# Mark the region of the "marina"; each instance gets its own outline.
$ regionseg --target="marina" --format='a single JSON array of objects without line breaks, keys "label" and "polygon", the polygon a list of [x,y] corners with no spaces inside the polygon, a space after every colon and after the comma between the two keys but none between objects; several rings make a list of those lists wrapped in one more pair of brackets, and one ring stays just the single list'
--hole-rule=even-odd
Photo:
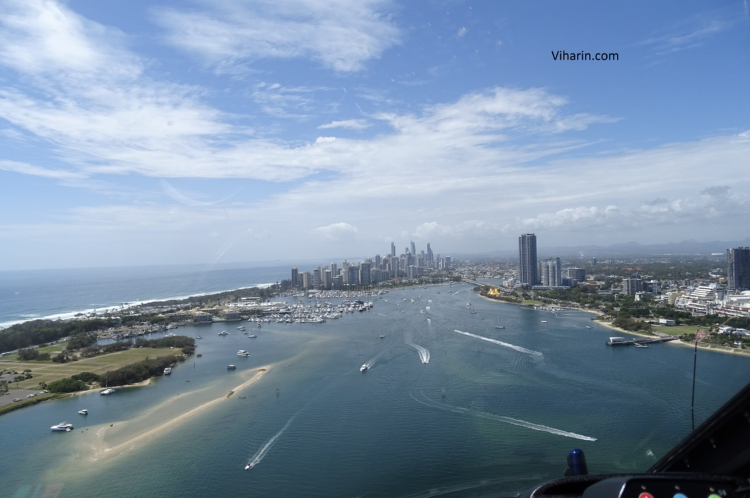
[{"label": "marina", "polygon": [[[202,334],[195,357],[174,366],[170,377],[155,377],[149,386],[117,389],[117,396],[82,395],[29,407],[0,417],[0,429],[6,434],[7,490],[60,488],[59,498],[97,496],[97,488],[90,485],[118,469],[130,469],[108,486],[108,496],[119,498],[136,495],[232,496],[244,493],[250,476],[257,496],[424,496],[431,490],[479,486],[487,494],[524,489],[538,481],[560,475],[561,462],[572,447],[581,447],[589,457],[589,467],[607,471],[619,468],[645,469],[661,454],[682,438],[690,423],[681,405],[689,398],[693,350],[666,344],[648,353],[603,345],[612,331],[590,320],[591,314],[567,310],[568,316],[548,314],[544,325],[538,314],[523,307],[493,302],[457,290],[470,288],[455,284],[449,293],[442,287],[390,290],[388,302],[373,296],[373,312],[350,312],[322,324],[262,322],[262,336],[251,342],[241,332],[220,336],[224,323],[179,326],[179,335]],[[698,422],[733,393],[741,379],[750,377],[748,359],[699,351],[696,417]],[[87,409],[66,437],[51,438],[50,424]],[[343,306],[344,297],[302,301],[318,310]],[[635,448],[629,438],[646,424],[654,430]],[[67,471],[72,465],[88,469],[79,476]],[[538,472],[531,478],[523,472],[532,462]],[[634,409],[623,409],[622,400],[628,398]],[[477,314],[465,313],[467,299]],[[262,372],[257,382],[240,387]],[[439,473],[442,467],[456,472]]]}]

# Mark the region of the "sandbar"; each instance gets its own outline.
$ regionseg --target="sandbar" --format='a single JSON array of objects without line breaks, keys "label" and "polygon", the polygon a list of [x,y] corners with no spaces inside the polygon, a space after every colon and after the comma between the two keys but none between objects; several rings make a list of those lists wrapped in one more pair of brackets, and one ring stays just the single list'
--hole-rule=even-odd
[{"label": "sandbar", "polygon": [[[112,447],[104,447],[94,448],[95,454],[95,458],[114,455],[124,450],[129,449],[134,445],[146,439],[151,439],[160,433],[162,433],[174,428],[187,420],[213,407],[229,398],[226,394],[222,394],[221,396],[208,402],[202,404],[156,427]],[[259,380],[271,369],[270,365],[258,368],[252,377],[238,386],[232,389],[234,394]],[[100,445],[105,445],[102,441],[108,427],[103,427],[96,432]]]}]

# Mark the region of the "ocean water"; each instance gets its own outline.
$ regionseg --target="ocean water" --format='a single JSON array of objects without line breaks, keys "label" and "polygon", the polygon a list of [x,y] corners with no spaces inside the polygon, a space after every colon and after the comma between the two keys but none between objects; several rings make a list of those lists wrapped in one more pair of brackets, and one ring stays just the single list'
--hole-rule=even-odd
[{"label": "ocean water", "polygon": [[122,304],[189,296],[273,283],[289,277],[290,267],[266,267],[174,265],[158,266],[44,270],[0,271],[0,326],[40,318],[72,317],[75,313],[116,307]]},{"label": "ocean water", "polygon": [[[674,344],[658,344],[645,349],[608,347],[603,344],[611,331],[592,322],[588,313],[555,314],[482,299],[467,284],[396,290],[373,299],[374,308],[320,324],[245,324],[258,339],[251,339],[227,324],[181,327],[177,333],[204,337],[198,341],[201,358],[193,357],[147,387],[119,389],[112,397],[90,394],[34,406],[0,417],[3,494],[14,497],[132,497],[275,496],[352,497],[493,496],[530,488],[534,484],[562,476],[568,451],[578,447],[586,453],[590,472],[642,472],[689,433],[693,349]],[[696,423],[701,422],[750,380],[750,359],[700,350],[696,391]],[[52,433],[48,427],[63,420],[76,424],[72,433]],[[259,380],[226,397],[264,367],[270,367]],[[250,351],[248,359],[236,356],[238,348]],[[81,408],[89,409],[88,418],[76,414]],[[243,470],[248,461],[256,463],[250,471]],[[225,328],[231,335],[217,336]]]}]

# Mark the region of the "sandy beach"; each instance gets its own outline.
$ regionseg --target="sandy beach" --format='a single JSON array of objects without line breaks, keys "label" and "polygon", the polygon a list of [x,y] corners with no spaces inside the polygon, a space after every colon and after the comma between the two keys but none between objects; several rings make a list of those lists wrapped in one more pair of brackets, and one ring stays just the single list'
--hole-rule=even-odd
[{"label": "sandy beach", "polygon": [[[94,460],[109,456],[117,455],[124,451],[132,448],[138,444],[151,439],[176,427],[188,420],[205,411],[210,409],[220,403],[230,399],[229,393],[225,393],[220,396],[208,402],[202,404],[156,427],[120,443],[114,446],[108,446],[104,441],[106,435],[110,427],[103,427],[96,431],[96,441],[92,446]],[[267,373],[271,370],[271,365],[259,367],[249,379],[231,390],[233,395],[261,379]],[[120,429],[128,421],[117,424]]]}]

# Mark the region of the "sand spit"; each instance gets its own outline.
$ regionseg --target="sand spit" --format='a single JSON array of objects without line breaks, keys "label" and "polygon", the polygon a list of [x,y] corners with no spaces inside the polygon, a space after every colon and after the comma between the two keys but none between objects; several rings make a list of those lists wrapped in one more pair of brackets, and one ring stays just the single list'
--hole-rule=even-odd
[{"label": "sand spit", "polygon": [[[162,433],[174,428],[189,419],[203,412],[228,399],[225,392],[220,395],[220,396],[208,402],[202,404],[156,427],[112,447],[107,447],[103,441],[105,435],[109,427],[104,427],[99,429],[96,434],[99,443],[93,448],[94,452],[94,459],[115,455],[120,453],[125,450],[130,449],[137,444],[145,440],[149,440]],[[236,394],[243,389],[261,379],[271,369],[271,365],[258,368],[252,377],[238,386],[231,390]],[[128,422],[123,422],[117,425],[120,425]]]}]

